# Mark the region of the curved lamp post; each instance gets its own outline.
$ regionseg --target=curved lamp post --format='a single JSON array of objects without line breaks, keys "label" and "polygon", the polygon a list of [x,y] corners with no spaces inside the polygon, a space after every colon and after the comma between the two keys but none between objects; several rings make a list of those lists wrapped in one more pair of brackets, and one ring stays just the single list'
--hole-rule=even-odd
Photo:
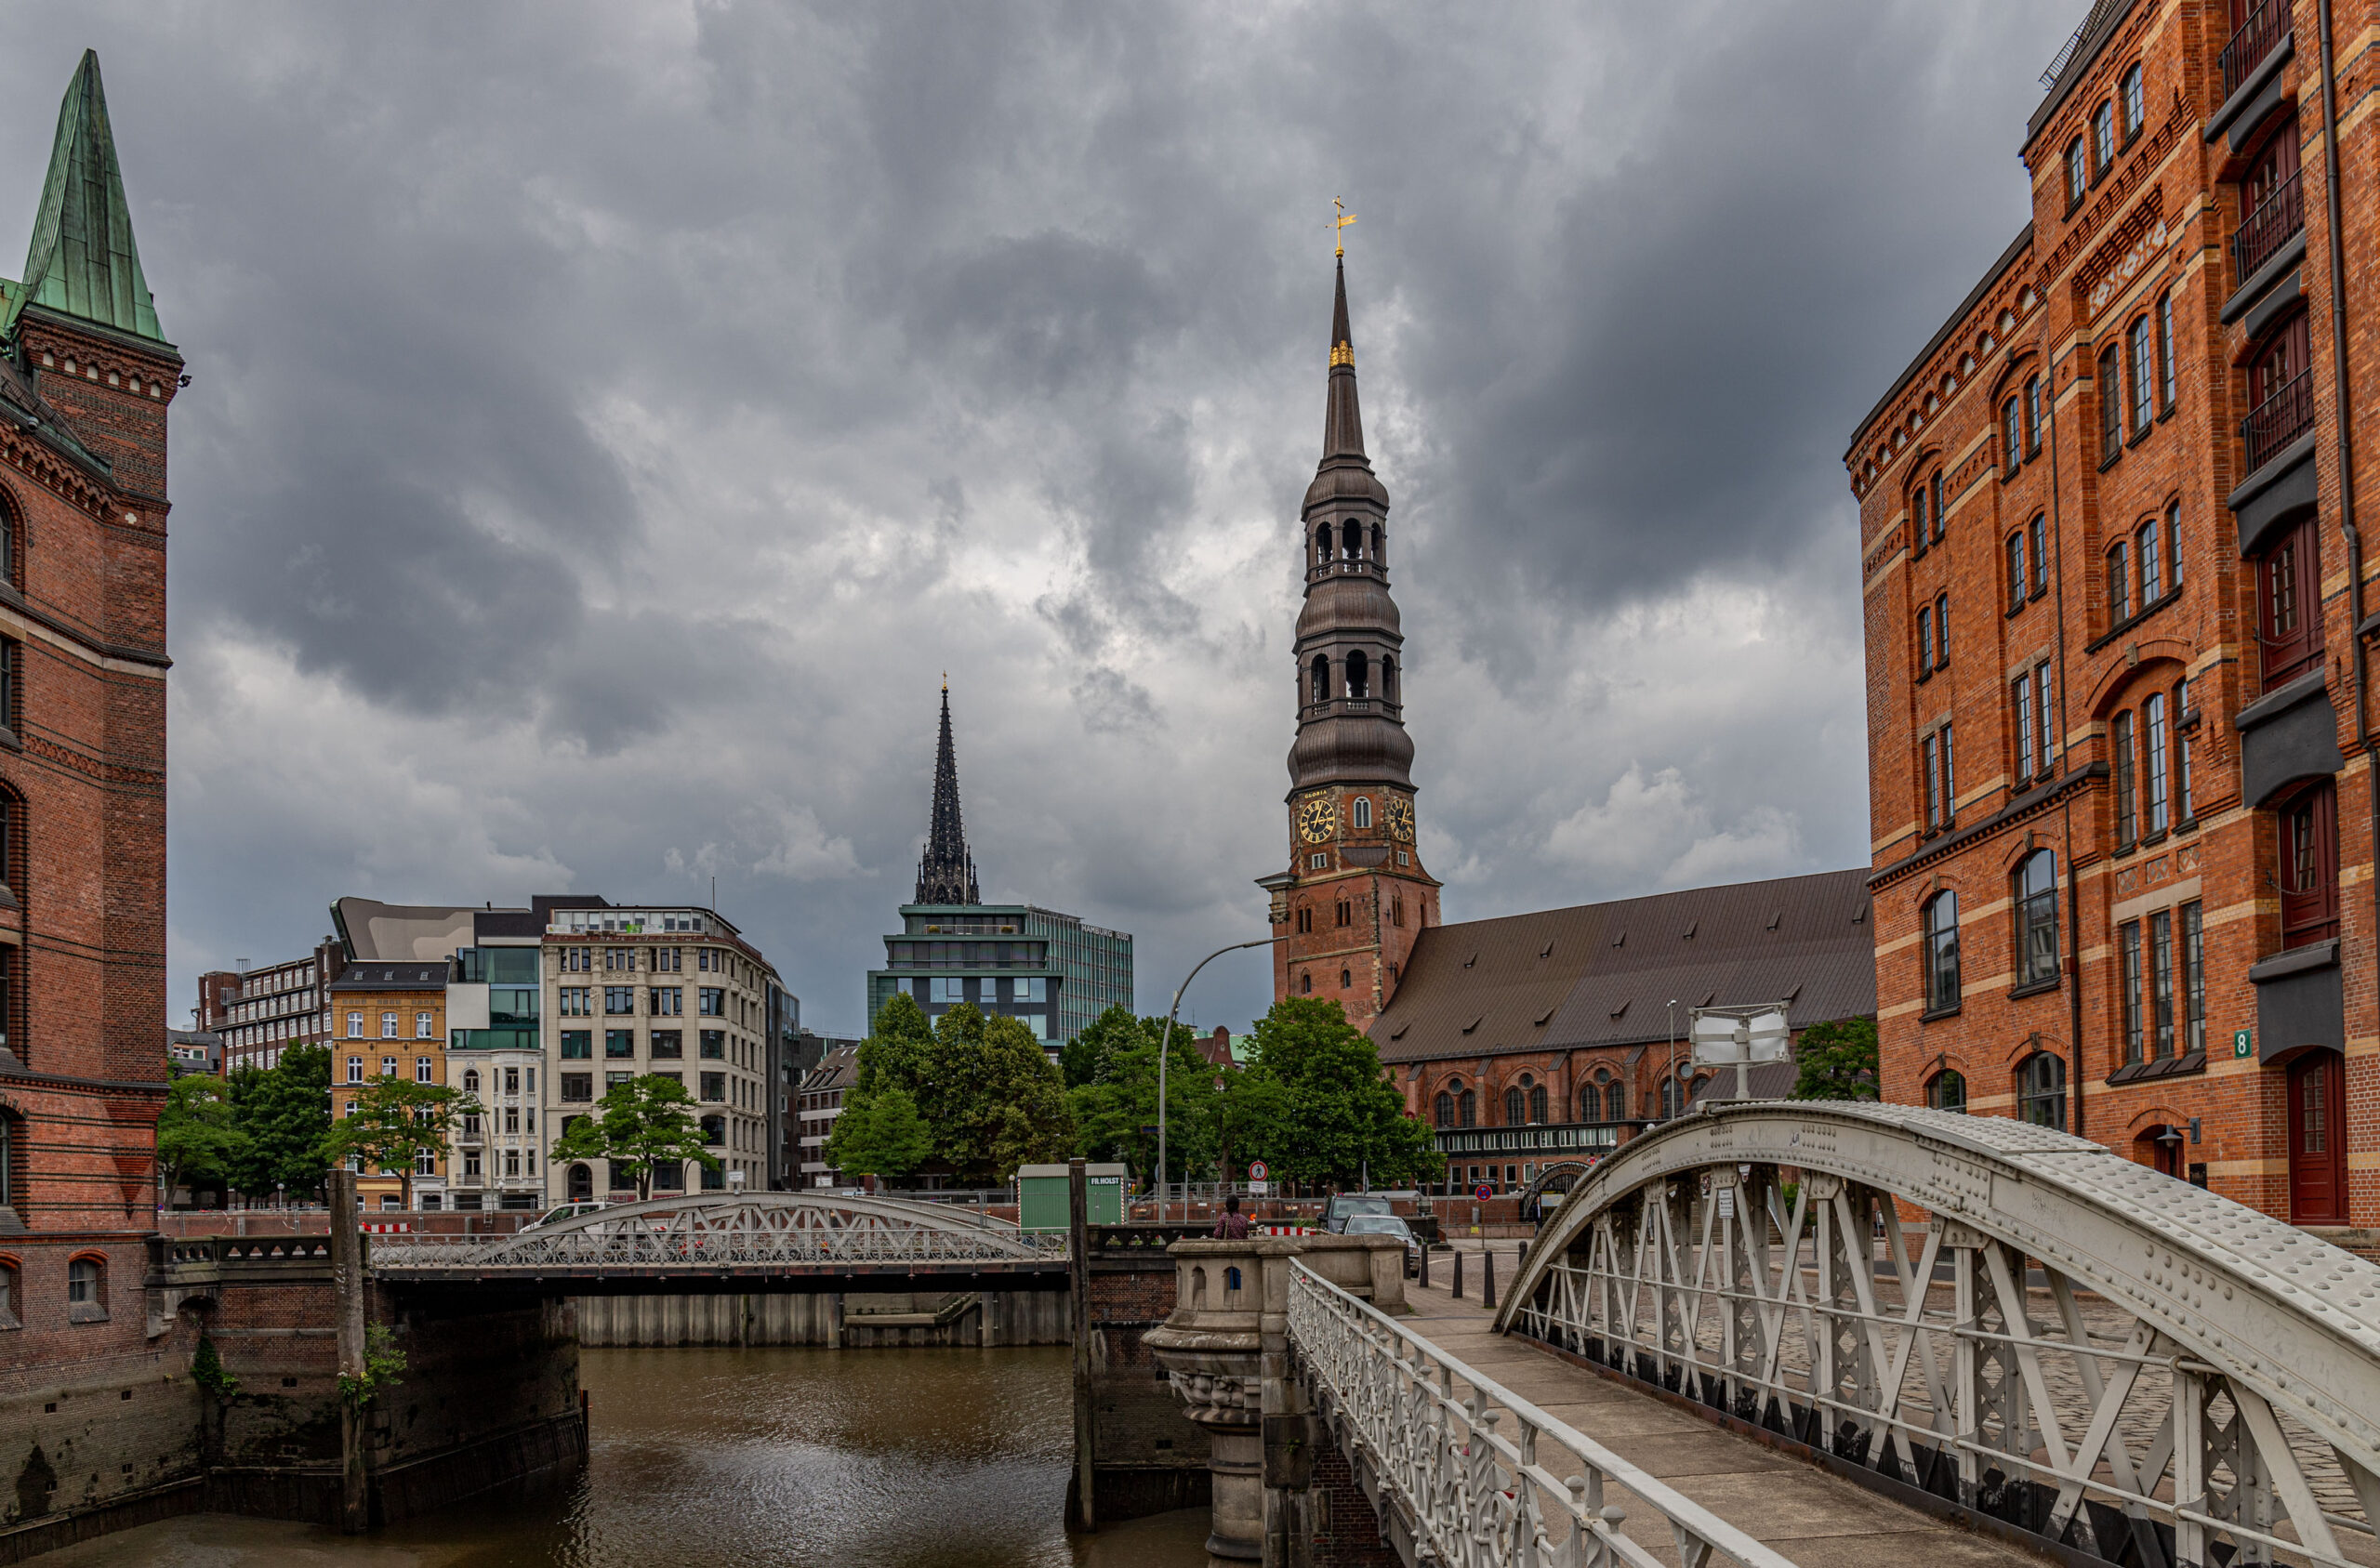
[{"label": "curved lamp post", "polygon": [[1174,993],[1160,1047],[1158,1096],[1159,1140],[1156,1171],[1157,1206],[1157,1220],[1159,1225],[1165,1222],[1166,1204],[1167,1093],[1166,1085],[1170,1036],[1183,995],[1198,972],[1210,962],[1226,953],[1257,946],[1268,946],[1281,938],[1268,937],[1227,945],[1210,954],[1193,968]]}]

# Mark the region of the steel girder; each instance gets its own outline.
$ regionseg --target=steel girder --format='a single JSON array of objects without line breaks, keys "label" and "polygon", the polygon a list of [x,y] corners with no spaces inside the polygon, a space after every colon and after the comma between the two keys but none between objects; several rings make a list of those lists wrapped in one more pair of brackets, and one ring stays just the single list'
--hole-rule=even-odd
[{"label": "steel girder", "polygon": [[888,1198],[802,1192],[763,1192],[734,1196],[709,1193],[622,1205],[502,1237],[376,1236],[370,1239],[373,1272],[397,1280],[415,1272],[452,1277],[458,1270],[491,1278],[611,1270],[682,1272],[692,1268],[780,1268],[808,1265],[933,1265],[1064,1261],[1065,1238],[1021,1232],[1012,1224],[950,1206]]},{"label": "steel girder", "polygon": [[1497,1324],[1524,1332],[2070,1548],[2142,1566],[2286,1559],[2342,1564],[2341,1531],[2369,1535],[2380,1514],[2380,1269],[2282,1222],[2060,1132],[2003,1119],[1858,1102],[1713,1103],[1627,1144],[1577,1184],[1529,1252]]}]

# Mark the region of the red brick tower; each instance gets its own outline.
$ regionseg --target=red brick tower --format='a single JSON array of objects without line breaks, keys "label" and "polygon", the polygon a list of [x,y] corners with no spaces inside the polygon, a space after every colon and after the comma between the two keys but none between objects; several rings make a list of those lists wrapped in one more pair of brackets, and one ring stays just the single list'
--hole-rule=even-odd
[{"label": "red brick tower", "polygon": [[1259,879],[1274,897],[1276,996],[1308,995],[1339,1000],[1356,1027],[1367,1028],[1395,991],[1420,929],[1438,923],[1437,883],[1420,864],[1416,844],[1411,742],[1402,723],[1402,634],[1386,572],[1388,495],[1364,452],[1342,253],[1338,268],[1322,459],[1302,503],[1300,538],[1307,589],[1295,640],[1299,726],[1289,758],[1291,863],[1288,872]]},{"label": "red brick tower", "polygon": [[144,1235],[154,1230],[153,1127],[165,1091],[165,572],[166,414],[183,362],[162,336],[134,242],[97,60],[86,51],[65,94],[21,283],[0,280],[0,1323],[27,1332],[0,1336],[0,1370],[151,1351],[143,1306]]}]

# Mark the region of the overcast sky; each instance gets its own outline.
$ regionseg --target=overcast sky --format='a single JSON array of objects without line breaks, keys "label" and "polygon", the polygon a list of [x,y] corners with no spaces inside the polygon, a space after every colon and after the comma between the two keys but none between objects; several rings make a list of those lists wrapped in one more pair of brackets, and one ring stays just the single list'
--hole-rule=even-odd
[{"label": "overcast sky", "polygon": [[[1347,199],[1350,296],[1370,451],[1388,489],[1424,858],[1455,920],[1867,861],[1856,517],[1840,459],[1851,429],[2026,218],[2021,125],[2084,0],[1599,0],[1579,5],[246,5],[12,4],[0,64],[0,272],[29,231],[60,96],[82,47],[99,49],[146,274],[194,380],[172,410],[170,1014],[184,1021],[198,971],[290,956],[324,932],[333,898],[515,903],[549,889],[717,903],[779,965],[814,1028],[853,1032],[927,825],[937,682],[949,670],[967,826],[987,899],[1038,902],[1137,935],[1141,1008],[1155,1012],[1206,949],[1267,929],[1256,877],[1286,867],[1298,504],[1320,450],[1334,195]],[[1240,1029],[1270,998],[1254,953],[1211,967],[1183,1013]]]}]

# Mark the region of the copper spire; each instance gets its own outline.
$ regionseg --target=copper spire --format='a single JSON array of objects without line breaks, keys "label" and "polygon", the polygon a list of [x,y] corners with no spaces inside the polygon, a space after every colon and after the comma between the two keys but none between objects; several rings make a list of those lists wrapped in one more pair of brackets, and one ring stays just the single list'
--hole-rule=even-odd
[{"label": "copper spire", "polygon": [[955,753],[945,676],[942,695],[938,744],[929,838],[920,859],[915,904],[971,905],[982,903],[975,871],[965,842],[955,764]]},{"label": "copper spire", "polygon": [[1323,458],[1326,467],[1335,458],[1350,457],[1362,461],[1365,457],[1344,277],[1343,257],[1338,259],[1329,365]]}]

